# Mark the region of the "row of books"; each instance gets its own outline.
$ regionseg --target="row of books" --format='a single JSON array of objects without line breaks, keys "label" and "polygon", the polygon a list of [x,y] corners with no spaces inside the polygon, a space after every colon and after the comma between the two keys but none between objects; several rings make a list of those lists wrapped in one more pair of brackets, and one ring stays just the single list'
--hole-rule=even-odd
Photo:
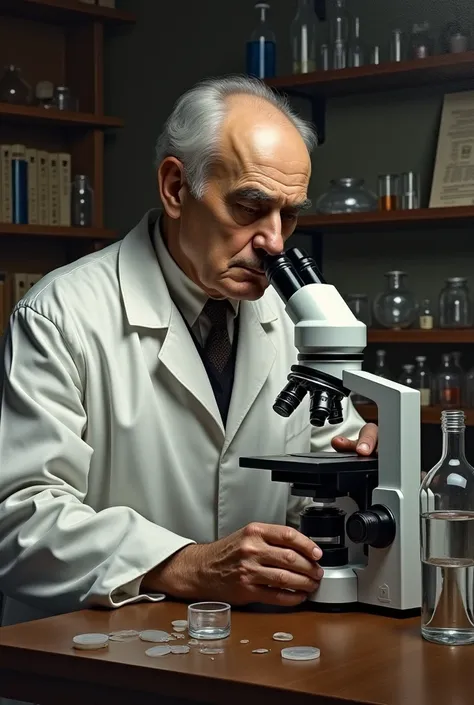
[{"label": "row of books", "polygon": [[43,277],[43,273],[22,273],[12,272],[10,273],[0,272],[0,335],[5,329],[11,312],[14,306],[27,292],[27,291]]},{"label": "row of books", "polygon": [[6,223],[57,226],[71,226],[71,155],[67,153],[52,153],[27,147],[21,144],[7,145],[3,143],[0,147],[0,222]]}]

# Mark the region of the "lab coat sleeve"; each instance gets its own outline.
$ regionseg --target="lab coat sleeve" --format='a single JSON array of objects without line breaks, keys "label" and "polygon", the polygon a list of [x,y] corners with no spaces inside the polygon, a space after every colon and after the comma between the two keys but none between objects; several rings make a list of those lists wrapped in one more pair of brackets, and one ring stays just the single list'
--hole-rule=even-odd
[{"label": "lab coat sleeve", "polygon": [[[312,427],[310,448],[310,452],[333,451],[335,452],[331,445],[332,439],[337,436],[344,436],[352,440],[356,440],[362,427],[366,424],[356,410],[350,399],[346,399],[343,403],[344,416],[344,420],[341,424],[334,426],[327,424],[322,428]],[[312,503],[311,498],[301,498],[290,495],[288,506],[287,518],[287,522],[290,526],[299,527],[299,514],[304,508]],[[302,448],[300,452],[307,452],[308,448]]]},{"label": "lab coat sleeve", "polygon": [[84,368],[81,350],[72,328],[61,329],[47,317],[27,305],[21,305],[12,314],[9,331],[4,338],[0,386],[0,590],[9,596],[51,613],[63,612],[93,606],[117,607],[140,599],[152,600],[154,596],[140,595],[141,578],[151,569],[193,541],[175,534],[153,523],[126,506],[116,506],[97,511],[83,502],[87,494],[90,461],[93,450],[82,438],[87,419],[83,403]]}]

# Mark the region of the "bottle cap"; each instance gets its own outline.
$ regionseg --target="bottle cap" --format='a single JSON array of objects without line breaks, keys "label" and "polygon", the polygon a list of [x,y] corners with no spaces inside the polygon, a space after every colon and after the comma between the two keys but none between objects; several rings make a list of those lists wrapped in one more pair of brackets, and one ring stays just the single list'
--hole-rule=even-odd
[{"label": "bottle cap", "polygon": [[315,647],[299,646],[301,647],[290,647],[282,649],[281,654],[282,658],[289,660],[300,661],[314,660],[320,657],[320,649]]}]

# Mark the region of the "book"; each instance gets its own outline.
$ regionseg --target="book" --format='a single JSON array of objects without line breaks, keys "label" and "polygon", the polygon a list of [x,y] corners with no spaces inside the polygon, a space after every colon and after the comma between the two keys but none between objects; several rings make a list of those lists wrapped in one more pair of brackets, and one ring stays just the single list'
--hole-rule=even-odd
[{"label": "book", "polygon": [[67,227],[71,225],[71,155],[67,153],[59,153],[58,157],[59,159],[59,225]]},{"label": "book", "polygon": [[28,164],[26,156],[26,146],[19,144],[14,144],[11,148],[12,189],[12,222],[16,224],[28,224]]},{"label": "book", "polygon": [[37,149],[27,148],[26,153],[28,165],[28,175],[27,179],[28,183],[28,224],[38,224],[38,177],[37,154]]},{"label": "book", "polygon": [[37,186],[38,196],[38,223],[41,225],[49,225],[49,157],[48,152],[42,151],[38,151],[37,154],[38,169],[37,176],[38,182]]},{"label": "book", "polygon": [[0,177],[2,200],[2,222],[7,223],[12,223],[12,182],[11,149],[11,145],[0,145],[0,166],[1,170]]},{"label": "book", "polygon": [[49,225],[58,226],[60,222],[60,209],[59,186],[59,175],[58,154],[54,153],[49,153],[49,160],[48,200],[49,206]]}]

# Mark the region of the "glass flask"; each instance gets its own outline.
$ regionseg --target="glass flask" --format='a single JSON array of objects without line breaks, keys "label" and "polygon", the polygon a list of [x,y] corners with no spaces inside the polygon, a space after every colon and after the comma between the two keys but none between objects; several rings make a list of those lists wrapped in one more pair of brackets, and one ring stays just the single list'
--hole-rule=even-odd
[{"label": "glass flask", "polygon": [[364,65],[364,52],[360,36],[360,18],[355,16],[354,21],[353,30],[349,46],[349,67],[359,67]]},{"label": "glass flask", "polygon": [[422,59],[426,58],[434,53],[434,42],[430,32],[430,26],[428,22],[423,22],[418,24],[414,24],[412,28],[410,43],[410,58],[415,59]]},{"label": "glass flask", "polygon": [[88,177],[84,175],[76,175],[72,185],[71,196],[71,217],[72,225],[76,227],[88,227],[92,226],[93,218],[93,191],[90,185]]},{"label": "glass flask", "polygon": [[467,285],[467,279],[463,277],[452,277],[445,280],[445,285],[440,294],[439,301],[439,316],[441,328],[465,328],[472,326],[472,309],[469,289]]},{"label": "glass flask", "polygon": [[399,378],[398,382],[403,385],[408,387],[415,388],[415,380],[414,376],[415,364],[403,364],[402,367],[402,372]]},{"label": "glass flask", "polygon": [[298,74],[311,72],[316,70],[317,36],[317,20],[314,8],[314,4],[313,0],[298,0],[298,6],[296,15],[291,25],[291,39],[293,63],[293,73]]},{"label": "glass flask", "polygon": [[421,634],[428,641],[450,646],[474,644],[474,470],[465,456],[465,416],[462,410],[443,410],[441,417],[441,424],[443,439],[442,455],[440,460],[425,477],[420,488],[421,559],[422,563],[422,601]]},{"label": "glass flask", "polygon": [[420,406],[430,406],[432,393],[432,377],[430,372],[426,365],[426,356],[417,356],[415,359],[416,363],[416,367],[414,375],[415,388],[420,392]]},{"label": "glass flask", "polygon": [[416,300],[412,292],[408,290],[405,284],[406,272],[396,270],[385,273],[387,280],[387,289],[376,296],[374,303],[374,317],[379,325],[385,328],[398,329],[406,328],[413,324],[418,314],[418,308]]},{"label": "glass flask", "polygon": [[262,79],[275,76],[276,70],[276,40],[275,35],[268,25],[266,19],[266,12],[270,9],[270,5],[266,3],[256,3],[255,8],[259,13],[259,23],[257,27],[253,32],[250,39],[247,43],[246,50],[246,57],[247,73],[251,76]]},{"label": "glass flask", "polygon": [[421,306],[419,314],[419,323],[420,329],[427,330],[432,329],[434,325],[434,319],[430,299],[424,299]]},{"label": "glass flask", "polygon": [[331,180],[329,189],[319,197],[316,203],[316,210],[321,213],[331,214],[372,211],[377,209],[377,196],[365,187],[364,180],[351,177],[345,177]]},{"label": "glass flask", "polygon": [[330,22],[330,33],[332,56],[332,69],[342,69],[347,67],[348,63],[348,41],[349,35],[350,17],[347,11],[345,0],[335,0],[334,12]]},{"label": "glass flask", "polygon": [[448,353],[442,355],[442,363],[436,377],[436,386],[437,402],[442,406],[446,408],[460,408],[461,403],[462,378],[459,371],[453,363],[452,355]]},{"label": "glass flask", "polygon": [[0,102],[26,105],[32,103],[33,99],[33,92],[31,86],[22,78],[20,69],[14,65],[9,65],[5,67],[4,73],[0,81]]},{"label": "glass flask", "polygon": [[367,294],[349,294],[346,298],[346,303],[356,318],[362,322],[368,327],[371,325],[371,314],[369,300]]},{"label": "glass flask", "polygon": [[391,375],[390,371],[386,362],[386,351],[383,349],[377,349],[376,352],[376,362],[374,372],[374,374],[380,377],[387,379],[391,379]]}]

